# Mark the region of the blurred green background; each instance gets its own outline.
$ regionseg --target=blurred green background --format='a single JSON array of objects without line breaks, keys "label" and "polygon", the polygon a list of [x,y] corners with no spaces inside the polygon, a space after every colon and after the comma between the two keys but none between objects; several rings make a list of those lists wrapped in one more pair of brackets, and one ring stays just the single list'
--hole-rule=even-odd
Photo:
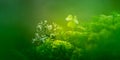
[{"label": "blurred green background", "polygon": [[120,1],[118,0],[0,0],[0,39],[1,37],[0,42],[0,60],[23,60],[28,58],[21,53],[26,54],[28,54],[23,50],[30,48],[32,46],[31,42],[33,37],[34,37],[35,28],[38,22],[42,20],[48,20],[53,21],[51,20],[58,22],[59,24],[63,24],[64,20],[65,22],[65,18],[68,14],[72,14],[78,16],[78,19],[81,20],[90,20],[92,16],[94,16],[102,14],[109,14],[114,11],[115,11],[119,12],[120,8],[119,5]]}]

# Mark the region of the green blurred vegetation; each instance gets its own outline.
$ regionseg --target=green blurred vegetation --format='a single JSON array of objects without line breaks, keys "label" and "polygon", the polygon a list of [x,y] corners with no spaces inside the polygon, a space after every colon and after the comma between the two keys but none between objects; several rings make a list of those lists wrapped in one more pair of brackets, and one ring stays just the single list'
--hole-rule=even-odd
[{"label": "green blurred vegetation", "polygon": [[[53,23],[49,23],[46,21],[42,21],[44,22],[39,23],[36,29],[35,39],[34,37],[33,42],[33,43],[35,47],[36,55],[37,60],[41,60],[39,59],[46,60],[119,60],[120,52],[120,46],[119,42],[120,38],[119,35],[120,37],[120,14],[116,13],[112,13],[111,15],[101,15],[93,18],[91,21],[81,25],[77,19],[77,18],[72,15],[69,15],[66,19],[67,25],[63,27],[57,24]],[[76,22],[77,20],[77,24]]]},{"label": "green blurred vegetation", "polygon": [[[82,56],[77,52],[85,51],[82,49],[85,49],[82,43],[84,40],[88,40],[85,38],[89,36],[92,37],[88,39],[92,40],[90,39],[99,39],[98,37],[94,38],[95,36],[99,35],[97,32],[99,32],[99,29],[102,29],[103,27],[107,28],[107,30],[105,29],[100,32],[100,35],[102,37],[101,40],[105,39],[105,37],[109,37],[112,27],[114,30],[114,27],[113,26],[109,27],[105,26],[104,25],[99,28],[97,27],[101,24],[90,23],[95,27],[93,28],[98,28],[97,30],[92,29],[88,27],[86,27],[90,25],[86,23],[90,21],[91,16],[95,16],[100,14],[104,14],[109,15],[111,11],[115,11],[119,12],[120,8],[119,7],[119,0],[28,0],[0,0],[0,48],[0,60],[38,60],[37,57],[36,51],[33,49],[36,49],[31,42],[34,35],[35,27],[39,21],[40,22],[42,20],[51,20],[48,22],[53,22],[53,21],[57,23],[57,25],[60,25],[56,32],[54,30],[50,31],[47,34],[47,39],[51,41],[51,39],[54,40],[61,40],[69,43],[73,46],[75,46],[73,56],[71,59],[73,59],[79,57],[79,55]],[[117,58],[115,60],[120,56],[119,55],[116,51],[118,51],[120,50],[116,47],[119,47],[119,41],[111,41],[111,40],[119,38],[119,33],[118,34],[119,29],[118,29],[114,32],[115,36],[114,34],[111,38],[113,38],[109,40],[112,42],[107,44],[109,45],[106,46],[108,50],[110,49],[114,51],[112,55]],[[77,16],[78,17],[80,22],[79,21],[80,25],[77,24],[78,27],[79,25],[80,30],[75,28],[76,24],[74,23],[72,23],[72,21],[68,24],[66,23],[69,23],[64,20],[68,14],[72,14]],[[81,39],[81,43],[73,40],[77,40],[79,41],[79,39]],[[81,28],[84,33],[80,33],[77,31],[81,31]],[[91,35],[90,35],[83,30],[86,29],[86,31],[90,33]],[[91,30],[95,31],[91,34],[90,32]],[[105,44],[104,43],[101,47],[101,50]],[[119,27],[119,24],[117,24],[116,27]],[[95,53],[94,55],[90,55],[94,58]],[[103,36],[103,35],[107,33],[108,33],[107,35]],[[98,18],[95,18],[95,20],[98,20]],[[69,28],[67,27],[63,27],[65,26],[69,26]],[[84,37],[79,37],[79,36],[83,36]],[[43,35],[45,35],[44,33],[43,31]],[[48,39],[49,37],[50,35],[50,39]],[[92,46],[88,46],[89,48]],[[82,55],[83,56],[85,57],[85,55]],[[81,24],[82,26],[82,27],[80,26]],[[86,50],[90,50],[88,49],[86,49]],[[61,57],[59,56],[58,56],[59,58]],[[93,25],[98,25],[96,26]],[[50,34],[53,33],[55,34]],[[67,38],[64,37],[66,36]],[[67,37],[70,36],[72,37]],[[80,44],[82,45],[77,45]],[[64,58],[66,59],[65,56]],[[39,59],[41,60],[40,57]],[[118,36],[116,36],[117,34]],[[114,36],[114,38],[112,37]],[[42,41],[41,43],[43,43]],[[64,43],[63,45],[65,45]],[[93,49],[92,51],[94,51]],[[84,54],[83,52],[82,54]],[[101,54],[100,56],[102,56]],[[88,58],[87,60],[89,60]],[[116,22],[115,23],[116,25]],[[74,26],[71,26],[72,25]],[[87,30],[88,29],[90,30]]]}]

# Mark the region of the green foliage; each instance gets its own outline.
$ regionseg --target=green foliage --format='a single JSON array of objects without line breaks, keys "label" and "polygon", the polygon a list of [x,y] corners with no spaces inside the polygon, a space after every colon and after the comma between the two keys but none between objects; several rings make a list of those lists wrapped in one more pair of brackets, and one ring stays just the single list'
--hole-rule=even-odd
[{"label": "green foliage", "polygon": [[35,39],[34,37],[33,42],[36,46],[42,44],[44,42],[45,42],[46,39],[55,39],[55,36],[59,34],[62,29],[61,27],[54,23],[50,23],[52,24],[48,23],[45,19],[45,21],[41,21],[37,26],[36,28]]},{"label": "green foliage", "polygon": [[[120,52],[119,46],[120,46],[119,42],[120,38],[120,14],[114,13],[115,14],[107,15],[101,15],[92,20],[85,25],[87,26],[82,25],[78,22],[77,17],[72,15],[68,15],[67,19],[66,17],[67,23],[64,29],[63,27],[62,27],[56,24],[55,23],[50,25],[47,22],[44,26],[44,24],[41,25],[42,28],[39,27],[40,30],[37,31],[37,34],[34,41],[38,41],[39,43],[38,45],[37,43],[36,49],[39,59],[48,60],[107,60],[109,59],[114,60],[114,58],[119,59],[117,56],[119,56]],[[43,39],[44,37],[44,42],[43,42],[40,44],[41,39]],[[106,56],[105,58],[103,57]],[[37,36],[38,34],[38,38]],[[36,44],[35,42],[34,44]],[[45,36],[42,36],[43,35]]]},{"label": "green foliage", "polygon": [[67,26],[71,28],[76,28],[77,27],[77,23],[78,25],[79,23],[76,16],[71,15],[67,15],[69,16],[66,18],[66,21],[68,21]]},{"label": "green foliage", "polygon": [[70,60],[70,56],[73,56],[71,54],[73,50],[73,46],[68,42],[67,41],[55,40],[56,41],[47,40],[45,43],[37,47],[37,51],[38,55],[40,58],[40,59],[47,60],[64,60],[62,59],[66,60]]}]

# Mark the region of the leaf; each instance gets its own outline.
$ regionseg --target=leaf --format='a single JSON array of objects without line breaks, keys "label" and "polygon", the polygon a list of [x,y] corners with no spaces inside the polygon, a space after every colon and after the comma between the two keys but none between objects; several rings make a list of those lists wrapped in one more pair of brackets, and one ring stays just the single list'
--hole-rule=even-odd
[{"label": "leaf", "polygon": [[71,14],[67,16],[66,21],[70,21],[73,20],[73,16]]}]

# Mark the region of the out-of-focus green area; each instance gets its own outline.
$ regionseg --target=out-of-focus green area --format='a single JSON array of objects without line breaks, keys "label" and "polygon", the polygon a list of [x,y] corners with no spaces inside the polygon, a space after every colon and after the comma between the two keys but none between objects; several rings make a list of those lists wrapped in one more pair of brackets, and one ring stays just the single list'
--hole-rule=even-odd
[{"label": "out-of-focus green area", "polygon": [[96,15],[103,14],[103,13],[108,14],[113,11],[118,11],[118,13],[120,9],[119,6],[119,0],[0,0],[0,39],[0,48],[1,46],[0,53],[0,60],[32,60],[32,58],[28,58],[32,56],[32,52],[30,56],[29,52],[31,52],[32,43],[32,38],[34,37],[35,27],[40,20],[51,20],[55,21],[60,24],[63,25],[64,25],[63,22],[65,22],[65,19],[68,14],[73,14],[78,16],[78,18],[84,21],[85,20],[89,20],[89,18]]},{"label": "out-of-focus green area", "polygon": [[119,59],[120,54],[120,50],[119,46],[120,46],[119,42],[120,38],[119,36],[120,30],[120,14],[116,13],[112,13],[111,15],[101,15],[97,17],[95,17],[90,21],[83,24],[80,24],[78,20],[77,22],[77,16],[69,15],[68,16],[66,19],[67,20],[67,24],[63,26],[53,23],[49,23],[45,20],[46,21],[42,21],[37,25],[36,29],[35,38],[33,40],[33,44],[34,44],[36,49],[33,51],[36,51],[36,56],[33,56],[37,59],[36,60],[42,59],[43,60],[89,60],[119,60],[120,58]]},{"label": "out-of-focus green area", "polygon": [[[40,18],[46,19],[57,20],[57,22],[61,23],[59,22],[63,23],[64,18],[69,14],[73,14],[78,16],[80,19],[81,20],[88,20],[93,16],[101,14],[101,13],[108,14],[113,11],[118,11],[120,10],[119,5],[119,1],[117,0],[51,0],[53,1],[49,0],[50,1],[46,0],[44,1],[40,0],[36,0],[35,3],[35,8],[36,6],[35,10],[36,12],[35,14],[38,19],[42,19]],[[40,16],[42,17],[39,17]]]},{"label": "out-of-focus green area", "polygon": [[34,20],[32,18],[32,1],[28,0],[30,1],[20,0],[0,0],[0,48],[1,46],[0,51],[0,60],[25,60],[23,59],[27,57],[22,55],[26,54],[24,50],[30,47],[32,36],[33,31],[31,30],[33,29],[32,26],[34,26],[34,22],[33,22]]}]

